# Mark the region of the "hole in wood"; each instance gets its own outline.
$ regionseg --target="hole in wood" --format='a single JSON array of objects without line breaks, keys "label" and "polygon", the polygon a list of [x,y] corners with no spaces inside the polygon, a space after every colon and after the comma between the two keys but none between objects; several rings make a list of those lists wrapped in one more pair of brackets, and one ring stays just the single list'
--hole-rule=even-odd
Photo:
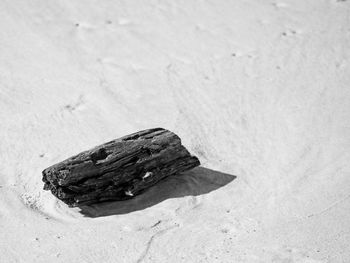
[{"label": "hole in wood", "polygon": [[100,148],[99,150],[91,154],[90,157],[93,162],[94,163],[95,163],[99,160],[104,160],[108,155],[105,149],[104,148]]}]

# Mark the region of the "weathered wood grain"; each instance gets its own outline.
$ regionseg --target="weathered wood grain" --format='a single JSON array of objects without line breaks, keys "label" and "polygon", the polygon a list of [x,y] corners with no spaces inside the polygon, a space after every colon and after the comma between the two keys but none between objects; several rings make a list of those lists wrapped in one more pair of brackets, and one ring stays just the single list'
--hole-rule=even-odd
[{"label": "weathered wood grain", "polygon": [[166,177],[188,170],[200,165],[198,158],[191,155],[181,143],[180,138],[175,134],[163,128],[155,128],[134,133],[106,143],[89,150],[80,153],[61,162],[47,168],[42,172],[44,185],[44,190],[49,190],[58,198],[70,206],[86,205],[111,200],[122,200],[130,198],[140,193]]}]

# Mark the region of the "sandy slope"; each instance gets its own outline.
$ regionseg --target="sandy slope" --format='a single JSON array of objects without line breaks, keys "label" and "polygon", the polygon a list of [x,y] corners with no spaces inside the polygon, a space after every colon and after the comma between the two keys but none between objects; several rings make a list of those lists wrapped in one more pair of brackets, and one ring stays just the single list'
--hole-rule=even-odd
[{"label": "sandy slope", "polygon": [[[2,0],[0,7],[0,262],[350,262],[350,220],[350,88],[350,1],[323,0],[159,1],[34,1]],[[124,203],[107,204],[82,211],[68,208],[42,189],[41,169],[92,146],[134,131],[151,127],[165,127],[179,134],[188,148],[200,158],[204,167],[164,182],[141,197]]]}]

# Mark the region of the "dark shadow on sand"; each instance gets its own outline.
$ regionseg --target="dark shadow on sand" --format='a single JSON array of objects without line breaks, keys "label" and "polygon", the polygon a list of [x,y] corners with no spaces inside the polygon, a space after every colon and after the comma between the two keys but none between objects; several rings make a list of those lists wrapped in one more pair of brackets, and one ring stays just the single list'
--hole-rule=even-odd
[{"label": "dark shadow on sand", "polygon": [[197,168],[179,175],[169,177],[163,180],[143,193],[131,199],[123,201],[106,202],[88,206],[81,206],[80,211],[84,216],[93,218],[98,217],[113,215],[127,214],[128,213],[144,209],[155,205],[167,199],[189,196],[196,196],[206,194],[216,190],[226,185],[235,179],[236,176],[201,167],[197,167]]}]

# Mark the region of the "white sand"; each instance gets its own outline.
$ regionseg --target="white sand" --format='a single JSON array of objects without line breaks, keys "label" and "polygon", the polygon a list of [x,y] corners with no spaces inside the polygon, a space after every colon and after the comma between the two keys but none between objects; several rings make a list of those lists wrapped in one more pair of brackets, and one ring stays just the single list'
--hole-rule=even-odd
[{"label": "white sand", "polygon": [[[1,0],[0,8],[0,262],[350,262],[350,65],[350,1],[323,0],[159,1],[49,1]],[[88,148],[129,133],[150,127],[165,127],[177,133],[191,152],[199,157],[204,167],[162,183],[142,196],[130,201],[95,207],[83,214],[78,208],[71,209],[42,189],[41,171],[50,165]]]}]

